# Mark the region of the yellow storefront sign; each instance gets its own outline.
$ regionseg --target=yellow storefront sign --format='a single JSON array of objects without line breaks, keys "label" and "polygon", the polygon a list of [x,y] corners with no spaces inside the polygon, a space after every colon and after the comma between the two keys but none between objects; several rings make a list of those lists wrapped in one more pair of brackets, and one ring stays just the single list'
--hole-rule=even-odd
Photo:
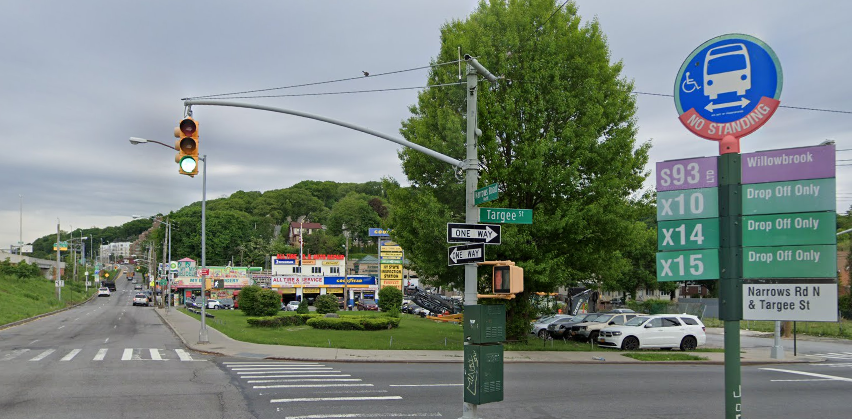
[{"label": "yellow storefront sign", "polygon": [[403,252],[403,250],[401,246],[396,245],[394,246],[382,246],[380,247],[380,251],[381,253],[390,252]]},{"label": "yellow storefront sign", "polygon": [[381,274],[381,279],[383,280],[390,279],[401,280],[403,277],[403,275],[400,271],[399,273],[395,272],[384,272],[384,270]]},{"label": "yellow storefront sign", "polygon": [[343,288],[327,288],[327,290],[326,290],[328,294],[339,293],[343,293]]},{"label": "yellow storefront sign", "polygon": [[386,280],[382,279],[381,282],[381,288],[388,287],[393,287],[402,290],[402,280]]},{"label": "yellow storefront sign", "polygon": [[295,294],[296,292],[296,288],[292,287],[289,287],[285,288],[279,288],[280,292],[283,294]]},{"label": "yellow storefront sign", "polygon": [[303,288],[303,293],[318,293],[320,292],[320,288]]}]

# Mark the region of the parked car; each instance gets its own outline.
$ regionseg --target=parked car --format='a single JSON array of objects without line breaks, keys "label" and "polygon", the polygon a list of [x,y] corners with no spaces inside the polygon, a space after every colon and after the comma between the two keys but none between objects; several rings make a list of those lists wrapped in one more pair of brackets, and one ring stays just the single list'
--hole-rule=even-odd
[{"label": "parked car", "polygon": [[219,298],[218,300],[222,309],[233,309],[234,302],[232,299],[228,298]]},{"label": "parked car", "polygon": [[201,300],[202,299],[198,298],[193,300],[189,299],[185,300],[185,306],[186,308],[199,309],[201,308]]},{"label": "parked car", "polygon": [[286,311],[295,311],[298,309],[300,302],[298,301],[290,301],[286,306]]},{"label": "parked car", "polygon": [[149,302],[146,295],[143,293],[136,293],[133,299],[133,306],[141,305],[142,306],[149,306]]},{"label": "parked car", "polygon": [[356,305],[357,306],[359,310],[376,311],[378,311],[378,305],[377,305],[375,300],[369,299],[362,299],[357,302]]},{"label": "parked car", "polygon": [[684,351],[688,351],[706,343],[706,330],[704,325],[697,316],[685,314],[659,314],[655,315],[640,315],[628,321],[623,326],[613,326],[602,329],[597,340],[599,345],[621,348],[623,350],[633,350],[647,348],[679,348]]},{"label": "parked car", "polygon": [[571,337],[570,333],[573,326],[580,323],[596,318],[600,313],[585,313],[579,315],[562,318],[556,320],[547,325],[547,332],[552,338],[557,339],[569,338]]},{"label": "parked car", "polygon": [[109,288],[105,287],[102,287],[98,289],[98,297],[103,297],[101,296],[109,297],[111,294]]},{"label": "parked car", "polygon": [[207,309],[218,309],[216,310],[223,308],[221,303],[219,300],[215,299],[209,299],[206,301],[207,307]]},{"label": "parked car", "polygon": [[552,315],[544,316],[532,322],[531,333],[541,338],[547,337],[548,333],[548,325],[555,321],[559,319],[566,318],[570,318],[573,316],[566,314],[558,314]]},{"label": "parked car", "polygon": [[592,320],[573,325],[571,330],[572,338],[584,341],[597,341],[600,330],[610,326],[622,325],[638,315],[635,313],[603,313]]}]

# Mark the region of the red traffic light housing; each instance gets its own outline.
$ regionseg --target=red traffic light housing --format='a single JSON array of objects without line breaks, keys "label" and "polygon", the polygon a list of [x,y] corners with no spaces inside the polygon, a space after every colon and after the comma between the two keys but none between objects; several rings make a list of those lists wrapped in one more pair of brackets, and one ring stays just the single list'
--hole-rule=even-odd
[{"label": "red traffic light housing", "polygon": [[187,117],[180,121],[179,126],[174,129],[174,136],[179,139],[175,143],[175,148],[178,152],[175,157],[175,162],[179,164],[179,173],[186,175],[193,176],[198,173],[199,135],[198,134],[198,123],[193,118]]}]

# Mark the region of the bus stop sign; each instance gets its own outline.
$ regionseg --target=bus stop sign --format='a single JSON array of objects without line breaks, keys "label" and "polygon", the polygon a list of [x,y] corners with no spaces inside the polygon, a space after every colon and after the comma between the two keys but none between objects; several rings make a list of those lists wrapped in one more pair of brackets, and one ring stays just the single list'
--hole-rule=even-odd
[{"label": "bus stop sign", "polygon": [[674,91],[675,104],[681,121],[685,127],[696,135],[706,139],[718,141],[728,135],[738,138],[744,137],[761,127],[774,113],[780,103],[783,77],[779,60],[770,47],[756,37],[740,34],[728,34],[708,40],[692,52],[681,66],[675,82]]}]

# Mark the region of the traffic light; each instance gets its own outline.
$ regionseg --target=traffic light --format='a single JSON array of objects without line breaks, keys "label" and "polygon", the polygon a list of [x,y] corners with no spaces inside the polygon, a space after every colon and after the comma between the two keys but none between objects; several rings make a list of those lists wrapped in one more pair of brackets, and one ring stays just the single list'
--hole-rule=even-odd
[{"label": "traffic light", "polygon": [[523,292],[524,287],[523,268],[516,266],[512,263],[511,265],[507,264],[497,265],[493,266],[493,272],[492,276],[493,280],[493,292],[496,294],[515,294]]},{"label": "traffic light", "polygon": [[175,137],[179,139],[175,141],[175,148],[178,152],[175,157],[175,161],[179,164],[179,174],[188,175],[192,177],[198,173],[199,138],[198,133],[198,123],[192,117],[187,117],[180,121],[179,125],[174,131]]}]

